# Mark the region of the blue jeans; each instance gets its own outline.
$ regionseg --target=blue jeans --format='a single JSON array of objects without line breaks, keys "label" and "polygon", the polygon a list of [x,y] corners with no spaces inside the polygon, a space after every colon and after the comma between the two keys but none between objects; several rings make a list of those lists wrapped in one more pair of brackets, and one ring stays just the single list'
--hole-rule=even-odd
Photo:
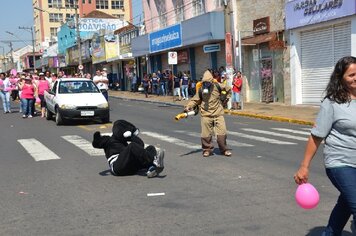
[{"label": "blue jeans", "polygon": [[28,115],[32,115],[32,111],[33,101],[34,103],[33,99],[29,99],[23,98],[21,100],[22,105],[22,109],[23,115],[30,116]]},{"label": "blue jeans", "polygon": [[9,112],[11,110],[10,103],[10,92],[8,92],[0,91],[0,96],[2,101],[3,107],[4,112]]},{"label": "blue jeans", "polygon": [[326,173],[333,185],[337,188],[340,193],[338,200],[330,216],[328,224],[325,230],[322,235],[325,236],[341,236],[344,227],[348,221],[351,215],[353,216],[353,223],[355,227],[356,215],[356,168],[350,167],[339,167],[337,168],[330,168],[326,169]]},{"label": "blue jeans", "polygon": [[160,83],[160,85],[161,91],[163,96],[168,95],[166,94],[165,83]]},{"label": "blue jeans", "polygon": [[189,98],[188,89],[188,85],[182,85],[182,94],[183,98]]}]

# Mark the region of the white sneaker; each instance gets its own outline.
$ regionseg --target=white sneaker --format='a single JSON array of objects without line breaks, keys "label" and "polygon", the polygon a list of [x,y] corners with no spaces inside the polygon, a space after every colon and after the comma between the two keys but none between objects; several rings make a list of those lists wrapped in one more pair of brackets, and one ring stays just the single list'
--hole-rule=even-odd
[{"label": "white sneaker", "polygon": [[30,115],[29,114],[28,118],[32,118],[34,116]]},{"label": "white sneaker", "polygon": [[163,171],[164,167],[164,162],[165,150],[161,149],[157,149],[157,154],[154,158],[153,164],[157,167],[156,171],[157,173],[158,174]]}]

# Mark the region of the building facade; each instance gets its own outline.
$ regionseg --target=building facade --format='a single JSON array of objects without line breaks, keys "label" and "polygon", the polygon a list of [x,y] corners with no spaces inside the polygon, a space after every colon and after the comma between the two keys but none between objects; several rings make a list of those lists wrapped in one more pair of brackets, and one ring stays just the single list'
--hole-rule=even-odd
[{"label": "building facade", "polygon": [[[168,70],[172,70],[176,74],[180,71],[186,71],[191,74],[192,79],[199,79],[207,68],[217,69],[226,65],[225,54],[225,32],[224,1],[210,1],[200,0],[196,1],[186,0],[143,0],[145,34],[133,39],[132,46],[133,56],[137,58],[138,63],[137,65],[140,77],[147,73]],[[168,64],[169,54],[172,51],[177,52],[177,65],[172,65]],[[214,46],[208,47],[210,45]]]},{"label": "building facade", "polygon": [[333,1],[313,0],[297,0],[287,2],[285,10],[286,14],[286,27],[289,33],[290,55],[291,85],[292,83],[291,98],[291,104],[320,104],[320,102],[325,95],[324,93],[331,74],[336,63],[341,57],[348,56],[356,56],[356,2],[352,1],[332,0]]},{"label": "building facade", "polygon": [[65,22],[74,22],[75,16],[75,12],[77,12],[79,18],[85,17],[86,15],[95,10],[98,10],[123,20],[129,21],[132,19],[131,2],[130,0],[33,0],[33,11],[35,30],[35,35],[36,49],[41,51],[49,46],[50,46],[58,41],[57,33],[60,26]]},{"label": "building facade", "polygon": [[[237,52],[242,52],[238,57],[240,59],[239,66],[244,76],[244,100],[248,102],[263,102],[268,103],[273,102],[290,103],[290,83],[288,69],[289,51],[285,43],[284,10],[285,0],[241,0],[239,1],[233,1],[233,7],[235,26],[234,30],[235,34]],[[241,46],[239,46],[239,35],[240,37]]]}]

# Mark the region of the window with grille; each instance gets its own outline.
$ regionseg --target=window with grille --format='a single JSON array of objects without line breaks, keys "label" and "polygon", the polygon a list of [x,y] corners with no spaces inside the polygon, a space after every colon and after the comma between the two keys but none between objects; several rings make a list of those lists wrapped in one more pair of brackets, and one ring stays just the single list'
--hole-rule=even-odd
[{"label": "window with grille", "polygon": [[108,0],[97,0],[96,3],[96,9],[108,9],[109,7]]},{"label": "window with grille", "polygon": [[197,1],[193,1],[193,11],[195,16],[200,15],[204,13],[205,13],[205,1],[203,0],[195,0]]},{"label": "window with grille", "polygon": [[65,22],[66,21],[67,22],[73,20],[74,20],[75,16],[75,14],[66,14]]},{"label": "window with grille", "polygon": [[62,22],[63,20],[63,14],[59,13],[50,13],[49,16],[49,22]]},{"label": "window with grille", "polygon": [[111,8],[114,9],[124,9],[124,1],[122,0],[112,0],[111,3]]},{"label": "window with grille", "polygon": [[78,6],[78,1],[80,0],[65,0],[65,7],[68,8],[74,8]]},{"label": "window with grille", "polygon": [[62,6],[62,0],[48,0],[48,7],[51,8],[61,8]]},{"label": "window with grille", "polygon": [[226,1],[222,0],[215,0],[215,6],[216,8],[223,7],[224,6],[224,2]]},{"label": "window with grille", "polygon": [[51,37],[57,37],[57,28],[55,27],[50,27],[50,33]]},{"label": "window with grille", "polygon": [[180,5],[179,4],[175,10],[176,16],[176,21],[177,23],[180,22],[184,21],[184,4],[183,1]]}]

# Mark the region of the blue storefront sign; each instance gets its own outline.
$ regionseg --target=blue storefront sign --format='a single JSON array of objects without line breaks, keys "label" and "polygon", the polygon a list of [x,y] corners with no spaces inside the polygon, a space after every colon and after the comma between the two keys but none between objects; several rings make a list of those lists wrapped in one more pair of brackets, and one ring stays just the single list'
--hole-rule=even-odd
[{"label": "blue storefront sign", "polygon": [[182,46],[182,42],[181,25],[177,24],[161,30],[156,32],[150,33],[149,36],[150,47],[149,49],[150,53],[152,53],[166,50],[177,47]]},{"label": "blue storefront sign", "polygon": [[220,51],[220,44],[209,44],[207,45],[203,45],[203,49],[204,53],[209,53],[213,52]]},{"label": "blue storefront sign", "polygon": [[291,29],[303,26],[314,24],[331,20],[347,16],[356,14],[356,0],[296,0],[287,3],[285,8],[286,16],[286,29]]}]

